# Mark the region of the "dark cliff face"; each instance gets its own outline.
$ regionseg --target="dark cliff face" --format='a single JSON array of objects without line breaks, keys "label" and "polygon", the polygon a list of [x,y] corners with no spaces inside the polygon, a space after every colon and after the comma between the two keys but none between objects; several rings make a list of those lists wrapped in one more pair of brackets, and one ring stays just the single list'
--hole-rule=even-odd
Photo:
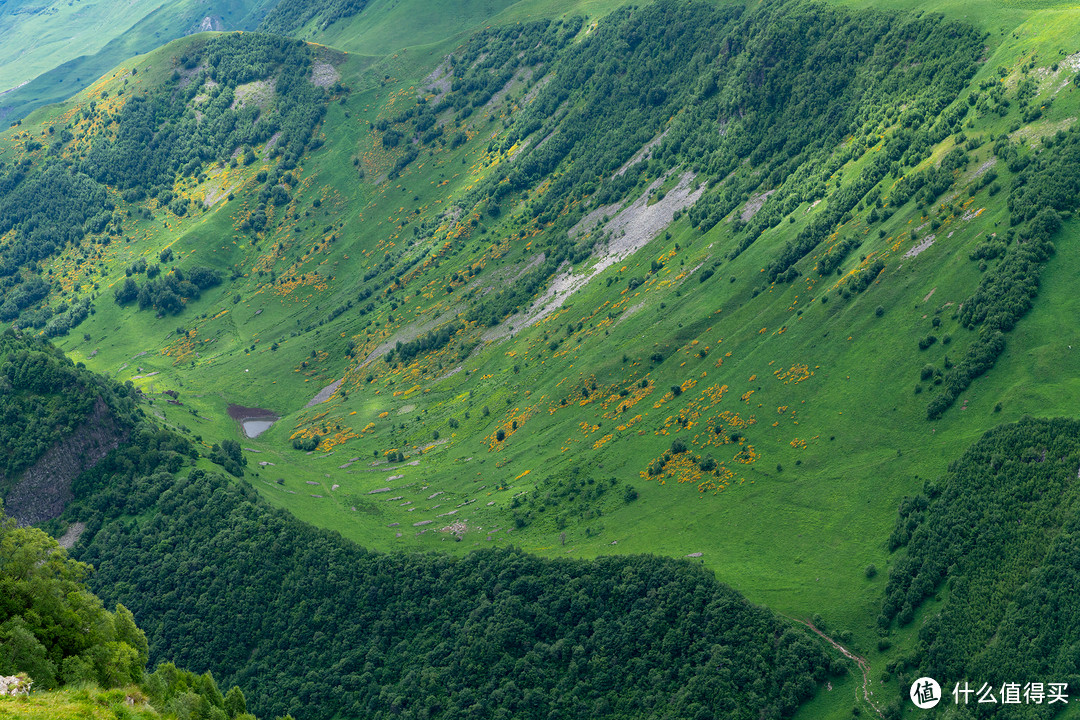
[{"label": "dark cliff face", "polygon": [[126,438],[126,432],[119,426],[105,402],[98,397],[89,416],[71,435],[52,446],[22,475],[4,501],[5,511],[22,526],[38,523],[59,516],[71,497],[71,483],[79,474],[95,465]]}]

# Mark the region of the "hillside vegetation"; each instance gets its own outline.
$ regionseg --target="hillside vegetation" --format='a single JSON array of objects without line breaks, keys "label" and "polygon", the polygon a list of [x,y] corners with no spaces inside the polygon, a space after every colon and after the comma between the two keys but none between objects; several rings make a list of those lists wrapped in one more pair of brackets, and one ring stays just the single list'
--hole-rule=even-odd
[{"label": "hillside vegetation", "polygon": [[[999,688],[1014,678],[1046,678],[1046,682],[1066,683],[1070,689],[1078,687],[1074,627],[1077,512],[1073,501],[1079,463],[1077,422],[1070,419],[1036,420],[1031,418],[992,430],[959,459],[940,480],[927,482],[923,493],[904,499],[889,546],[906,549],[889,578],[879,625],[909,625],[920,607],[926,619],[913,652],[890,663],[901,685],[923,675],[950,678],[979,677]],[[1030,707],[1014,717],[1051,717],[1056,708]]]},{"label": "hillside vegetation", "polygon": [[485,550],[457,559],[441,554],[372,554],[333,534],[306,527],[218,477],[195,472],[161,492],[154,519],[133,526],[121,520],[107,521],[79,555],[98,564],[96,586],[109,597],[123,598],[147,619],[152,647],[193,668],[213,668],[216,676],[241,685],[259,712],[310,718],[355,717],[536,717],[583,715],[613,717],[788,717],[828,675],[831,663],[820,643],[718,583],[709,571],[689,563],[640,555],[590,561],[546,560],[510,550]]},{"label": "hillside vegetation", "polygon": [[198,676],[166,663],[147,675],[148,645],[145,634],[136,626],[132,613],[121,604],[110,614],[84,584],[91,567],[68,558],[57,542],[38,529],[16,527],[14,520],[5,517],[0,509],[0,676],[20,674],[33,682],[33,696],[0,697],[0,716],[31,718],[192,718],[253,720],[240,689],[234,688],[223,697],[210,674]]},{"label": "hillside vegetation", "polygon": [[275,2],[264,0],[179,0],[163,4],[138,0],[122,5],[102,0],[35,2],[12,0],[0,8],[0,32],[7,41],[0,53],[0,119],[6,123],[17,122],[31,111],[48,103],[61,102],[92,84],[100,76],[131,57],[150,52],[164,42],[196,32],[208,30],[253,30]]},{"label": "hillside vegetation", "polygon": [[[975,606],[988,605],[976,632],[935,630],[935,604],[963,614],[949,572],[961,573],[959,538],[927,534],[946,510],[929,488],[962,485],[949,460],[999,434],[1042,436],[1028,416],[1075,414],[1080,32],[1070,9],[945,7],[947,14],[766,1],[732,4],[618,2],[433,3],[421,18],[414,2],[306,2],[276,7],[263,27],[304,39],[199,33],[124,63],[63,104],[42,108],[0,136],[0,317],[26,336],[46,336],[74,361],[132,387],[132,438],[73,483],[66,523],[87,523],[76,554],[99,565],[104,596],[136,610],[154,654],[239,683],[263,713],[507,711],[476,667],[459,664],[426,679],[407,659],[448,651],[426,634],[477,611],[477,597],[446,592],[450,616],[428,614],[410,629],[375,625],[363,648],[378,648],[394,698],[375,698],[368,684],[382,665],[358,658],[348,672],[369,679],[334,688],[332,666],[314,643],[289,657],[280,645],[287,636],[332,638],[303,612],[321,591],[334,598],[313,615],[349,628],[356,587],[420,570],[438,577],[457,577],[496,604],[507,567],[512,596],[549,607],[570,600],[512,584],[523,575],[581,581],[600,597],[615,574],[661,577],[672,592],[709,587],[694,607],[708,625],[727,590],[678,561],[643,559],[641,554],[696,559],[744,596],[777,612],[809,622],[865,660],[871,685],[855,673],[830,679],[801,712],[806,718],[901,712],[899,683],[917,670],[945,675],[984,669],[996,639],[1018,620],[1025,574],[1008,582],[965,570]],[[553,617],[531,647],[486,623],[498,656],[516,660],[496,676],[542,694],[549,713],[659,713],[659,694],[633,694],[628,660],[610,645],[590,651],[620,669],[600,686],[578,657],[552,648],[581,618]],[[268,579],[246,600],[257,640],[241,657],[216,642],[229,585],[201,561],[177,565],[192,576],[173,595],[148,592],[170,580],[139,559],[163,551],[220,559],[221,567]],[[293,535],[350,567],[302,572],[288,554],[249,565],[266,547],[244,539],[265,527]],[[729,676],[727,697],[789,714],[810,692],[803,680],[751,689]],[[674,619],[652,625],[636,586],[606,602],[659,633],[691,632]],[[1035,573],[1043,545],[987,536],[978,543],[988,553],[1023,547],[1025,573]],[[705,645],[647,661],[699,667]],[[679,716],[719,711],[692,693],[678,697]],[[308,662],[311,685],[295,687],[298,671],[264,684],[289,662]],[[786,678],[787,659],[769,652],[762,671]],[[823,679],[825,660],[806,660],[800,678]],[[266,432],[248,438],[243,423],[278,418]],[[689,686],[675,675],[653,678],[657,689]],[[1047,651],[1069,664],[1068,646],[1047,639]],[[750,623],[759,641],[781,626]],[[1016,658],[1018,675],[1036,673],[1038,664]]]},{"label": "hillside vegetation", "polygon": [[[271,717],[293,712],[300,717],[486,717],[594,714],[616,717],[708,716],[721,711],[728,717],[789,717],[828,675],[846,672],[818,641],[716,581],[711,572],[691,562],[640,556],[592,561],[546,560],[512,550],[492,550],[457,559],[443,554],[373,554],[334,533],[307,526],[220,475],[180,468],[191,461],[182,438],[141,421],[128,442],[76,479],[65,518],[83,523],[75,551],[84,562],[71,561],[46,534],[4,520],[0,542],[4,605],[0,605],[0,673],[25,672],[43,689],[94,682],[104,688],[139,684],[138,702],[182,716],[201,703],[201,717],[237,716],[208,675],[197,677],[166,664],[144,678],[145,663],[176,661],[243,686],[254,708]],[[3,368],[47,351],[40,343],[5,335]],[[78,407],[96,392],[123,390],[102,379],[86,387],[71,386],[56,402]],[[92,698],[92,693],[50,695],[34,707],[58,712]],[[82,584],[87,577],[99,594],[132,604],[109,615]],[[17,373],[14,388],[27,400],[42,396]],[[129,696],[105,694],[106,707]],[[14,437],[2,446],[8,451],[26,438]],[[135,628],[135,616],[150,633]]]}]

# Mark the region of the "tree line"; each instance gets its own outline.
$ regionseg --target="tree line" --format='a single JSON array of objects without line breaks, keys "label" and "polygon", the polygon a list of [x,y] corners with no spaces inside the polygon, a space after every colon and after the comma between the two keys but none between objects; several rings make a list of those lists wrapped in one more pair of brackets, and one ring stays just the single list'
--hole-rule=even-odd
[{"label": "tree line", "polygon": [[[72,555],[96,568],[87,581],[105,602],[126,606],[146,635],[151,663],[171,662],[242,688],[249,706],[264,716],[333,717],[557,717],[789,717],[831,673],[844,672],[843,662],[827,653],[820,642],[718,582],[710,571],[689,561],[645,556],[621,556],[590,561],[548,560],[510,549],[478,552],[463,556],[371,552],[329,531],[316,529],[265,503],[253,488],[224,476],[190,468],[200,455],[195,444],[149,419],[134,402],[135,391],[73,366],[40,340],[20,339],[10,332],[0,337],[2,376],[24,403],[67,403],[73,416],[48,439],[55,443],[99,396],[106,399],[127,436],[120,446],[72,482],[73,501],[46,529],[57,533],[76,520],[87,525]],[[238,442],[222,441],[210,455],[224,464],[243,462]],[[12,457],[29,436],[5,434],[0,449]],[[53,662],[58,683],[77,676],[61,656]],[[132,660],[120,666],[133,678],[145,661]]]},{"label": "tree line", "polygon": [[265,715],[289,712],[302,717],[419,717],[536,718],[582,716],[623,718],[788,717],[842,663],[827,656],[820,643],[716,581],[710,571],[687,562],[647,556],[610,557],[592,561],[546,560],[515,550],[477,551],[460,558],[437,554],[371,553],[329,531],[315,529],[262,502],[254,490],[196,470],[177,480],[168,475],[149,518],[135,523],[102,505],[99,529],[79,549],[80,558],[98,565],[93,584],[107,598],[128,603],[147,632],[153,658],[167,658],[242,686],[252,706]]},{"label": "tree line", "polygon": [[[929,675],[943,684],[976,678],[1000,689],[1003,682],[1065,682],[1074,697],[1080,690],[1080,672],[1075,653],[1080,644],[1080,607],[1074,590],[1080,579],[1080,480],[1080,422],[1069,418],[1026,419],[990,430],[948,468],[939,480],[926,480],[921,495],[903,498],[889,545],[897,552],[878,622],[883,634],[895,625],[908,626],[929,597],[942,597],[944,602],[925,615],[913,650],[889,664],[885,670],[896,675],[902,691],[917,677]],[[1008,717],[1049,718],[1055,714],[1055,706],[1031,705],[1009,707]],[[888,717],[900,717],[898,701],[889,711]],[[993,714],[993,708],[979,708],[979,718]]]}]

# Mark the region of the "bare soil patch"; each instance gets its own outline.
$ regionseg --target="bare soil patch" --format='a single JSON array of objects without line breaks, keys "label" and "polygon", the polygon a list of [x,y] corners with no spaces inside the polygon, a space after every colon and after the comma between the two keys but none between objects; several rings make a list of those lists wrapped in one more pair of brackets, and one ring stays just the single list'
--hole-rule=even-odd
[{"label": "bare soil patch", "polygon": [[652,151],[664,138],[669,133],[666,128],[662,133],[642,147],[637,153],[613,174],[612,178],[623,175],[632,165],[650,159],[652,155]]},{"label": "bare soil patch", "polygon": [[205,185],[205,194],[203,202],[205,207],[211,207],[222,199],[241,186],[242,182],[238,181],[230,185],[223,181],[221,177],[222,173],[219,169],[218,171],[213,171],[210,178]]},{"label": "bare soil patch", "polygon": [[929,248],[934,242],[936,238],[936,235],[932,234],[927,236],[919,243],[904,253],[903,258],[914,258]]},{"label": "bare soil patch", "polygon": [[397,342],[406,343],[410,342],[441,325],[457,317],[464,307],[459,303],[431,320],[427,321],[418,320],[403,328],[386,341],[382,343],[372,350],[359,366],[364,368],[374,360],[383,356],[396,346]]},{"label": "bare soil patch", "polygon": [[276,144],[280,138],[282,134],[279,130],[273,135],[271,137],[267,142],[264,149],[263,158],[264,160],[270,157],[270,154]]},{"label": "bare soil patch", "polygon": [[234,92],[234,100],[229,109],[236,109],[251,106],[255,106],[261,109],[265,108],[273,96],[276,88],[276,79],[268,79],[255,81],[237,86]]},{"label": "bare soil patch", "polygon": [[206,68],[205,63],[201,63],[197,66],[190,69],[186,69],[182,67],[177,67],[176,70],[180,77],[177,83],[176,88],[177,91],[186,88],[200,72]]},{"label": "bare soil patch", "polygon": [[754,217],[763,206],[770,196],[776,192],[775,190],[769,190],[762,193],[752,195],[748,200],[741,211],[740,218],[743,222],[747,222]]},{"label": "bare soil patch", "polygon": [[606,229],[605,236],[597,245],[592,266],[587,265],[575,275],[572,267],[566,266],[555,278],[548,290],[524,313],[519,313],[484,334],[485,341],[499,340],[539,321],[558,308],[593,277],[615,264],[624,260],[642,248],[672,222],[675,213],[697,202],[705,187],[691,188],[695,175],[685,171],[676,186],[661,200],[649,206],[648,201],[651,192],[662,185],[667,176],[655,180],[640,197],[611,220]]},{"label": "bare soil patch", "polygon": [[522,105],[528,105],[534,100],[539,93],[552,79],[552,75],[548,74],[539,80],[528,92],[523,99]]},{"label": "bare soil patch", "polygon": [[979,165],[971,175],[970,180],[978,179],[997,163],[997,156],[991,156],[991,157]]},{"label": "bare soil patch", "polygon": [[1042,137],[1055,135],[1060,130],[1066,130],[1076,123],[1077,117],[1068,117],[1057,121],[1041,120],[1024,126],[1009,135],[1012,141],[1027,140],[1032,148],[1042,147]]},{"label": "bare soil patch", "polygon": [[529,67],[522,67],[517,70],[510,79],[505,83],[503,87],[496,91],[485,105],[486,109],[491,108],[498,104],[516,84],[529,81],[532,77],[533,73],[533,69]]},{"label": "bare soil patch", "polygon": [[462,371],[463,367],[462,365],[459,365],[437,378],[437,382],[448,378]]},{"label": "bare soil patch", "polygon": [[645,301],[643,300],[638,303],[630,307],[616,320],[615,324],[616,326],[625,320],[631,317],[645,307]]},{"label": "bare soil patch", "polygon": [[312,75],[310,80],[315,86],[322,87],[328,87],[333,84],[340,78],[340,74],[333,65],[325,62],[316,61],[313,66]]},{"label": "bare soil patch", "polygon": [[448,55],[438,67],[422,81],[421,85],[431,92],[435,94],[434,102],[436,102],[451,89],[450,55]]},{"label": "bare soil patch", "polygon": [[610,217],[618,212],[621,203],[613,203],[615,204],[601,206],[589,212],[570,229],[568,234],[572,237],[590,232],[605,216]]},{"label": "bare soil patch", "polygon": [[80,522],[70,524],[63,536],[58,539],[59,546],[70,550],[76,543],[84,531],[86,527],[85,523]]},{"label": "bare soil patch", "polygon": [[305,406],[305,408],[313,407],[313,406],[324,402],[331,398],[341,385],[344,379],[340,379],[321,389]]},{"label": "bare soil patch", "polygon": [[864,699],[880,717],[885,717],[880,710],[871,699],[872,691],[869,690],[870,682],[870,667],[868,661],[864,658],[853,653],[828,636],[808,621],[796,620],[810,629],[825,640],[832,646],[850,660],[854,661],[861,671],[863,679],[862,688]]}]

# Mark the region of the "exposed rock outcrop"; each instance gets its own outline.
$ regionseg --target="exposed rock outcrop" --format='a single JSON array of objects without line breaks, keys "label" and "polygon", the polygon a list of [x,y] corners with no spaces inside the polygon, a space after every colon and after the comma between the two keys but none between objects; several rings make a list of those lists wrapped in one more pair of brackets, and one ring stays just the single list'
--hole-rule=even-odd
[{"label": "exposed rock outcrop", "polygon": [[71,497],[71,482],[82,472],[94,466],[126,438],[126,433],[118,425],[105,402],[98,397],[89,416],[72,434],[49,449],[25,472],[4,500],[5,512],[22,526],[38,523],[59,516]]}]

